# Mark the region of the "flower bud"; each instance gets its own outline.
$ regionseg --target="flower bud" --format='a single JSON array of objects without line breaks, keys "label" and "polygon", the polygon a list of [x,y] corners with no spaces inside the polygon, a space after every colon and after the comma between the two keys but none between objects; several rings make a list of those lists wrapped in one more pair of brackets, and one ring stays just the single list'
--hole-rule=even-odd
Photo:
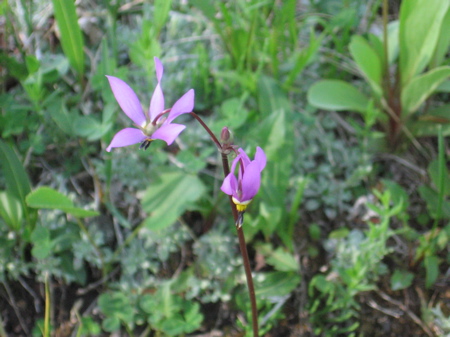
[{"label": "flower bud", "polygon": [[222,143],[222,144],[226,145],[230,145],[232,142],[231,132],[229,131],[228,127],[223,127],[222,131],[221,132],[220,139]]}]

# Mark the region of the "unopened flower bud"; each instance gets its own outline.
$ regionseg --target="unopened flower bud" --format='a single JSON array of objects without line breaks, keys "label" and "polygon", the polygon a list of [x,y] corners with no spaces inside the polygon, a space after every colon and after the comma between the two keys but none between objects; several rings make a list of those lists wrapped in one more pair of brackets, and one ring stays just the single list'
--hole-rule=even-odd
[{"label": "unopened flower bud", "polygon": [[226,145],[230,145],[232,142],[231,132],[229,131],[228,127],[223,127],[222,132],[221,130],[221,135],[220,137],[222,144]]}]

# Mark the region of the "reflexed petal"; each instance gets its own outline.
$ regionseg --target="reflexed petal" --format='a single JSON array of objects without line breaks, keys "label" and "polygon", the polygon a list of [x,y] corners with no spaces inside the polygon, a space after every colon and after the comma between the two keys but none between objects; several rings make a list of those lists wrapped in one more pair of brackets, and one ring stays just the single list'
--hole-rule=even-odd
[{"label": "reflexed petal", "polygon": [[136,144],[141,142],[147,138],[139,129],[131,128],[125,128],[118,132],[113,138],[111,142],[107,148],[106,151],[110,152],[112,148],[129,146],[130,145]]},{"label": "reflexed petal", "polygon": [[240,154],[244,164],[244,169],[249,163],[250,165],[251,160],[250,159],[246,153],[242,148],[238,148],[240,149],[238,150]]},{"label": "reflexed petal", "polygon": [[150,119],[152,122],[164,109],[164,97],[160,84],[158,83],[156,87],[152,96],[149,109]]},{"label": "reflexed petal", "polygon": [[258,162],[260,170],[261,171],[265,168],[267,160],[266,156],[263,150],[259,147],[257,147],[257,148],[254,161]]},{"label": "reflexed petal", "polygon": [[251,200],[257,193],[260,187],[261,179],[261,174],[259,169],[259,165],[257,162],[253,161],[245,168],[245,172],[244,176],[242,180],[242,197],[240,201],[242,202]]},{"label": "reflexed petal", "polygon": [[106,76],[108,80],[114,95],[118,103],[125,114],[137,125],[141,126],[145,125],[146,119],[142,109],[141,105],[137,96],[131,87],[122,80],[118,78],[111,76]]},{"label": "reflexed petal", "polygon": [[156,75],[158,83],[162,81],[161,80],[163,75],[163,69],[164,69],[162,64],[158,57],[154,57],[155,67]]},{"label": "reflexed petal", "polygon": [[230,180],[233,176],[232,172],[225,177],[225,178],[222,184],[221,189],[225,194],[232,195],[233,193],[233,189],[232,191]]},{"label": "reflexed petal", "polygon": [[238,163],[241,157],[240,153],[239,155],[236,156],[232,163],[230,170],[230,171],[233,175],[235,172],[236,166]]},{"label": "reflexed petal", "polygon": [[185,129],[186,125],[176,124],[163,124],[159,129],[155,131],[151,137],[153,139],[159,139],[163,140],[168,144],[166,145],[171,145],[181,132]]},{"label": "reflexed petal", "polygon": [[177,101],[173,106],[169,115],[165,123],[169,123],[173,120],[178,116],[185,113],[189,113],[193,111],[195,94],[193,89],[191,89],[187,92],[179,99]]}]

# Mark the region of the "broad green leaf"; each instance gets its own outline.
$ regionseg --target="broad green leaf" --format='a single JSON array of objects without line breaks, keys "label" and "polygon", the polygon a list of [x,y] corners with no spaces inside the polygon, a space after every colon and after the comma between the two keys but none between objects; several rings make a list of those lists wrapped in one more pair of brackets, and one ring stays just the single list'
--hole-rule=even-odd
[{"label": "broad green leaf", "polygon": [[145,211],[149,213],[149,217],[145,220],[145,226],[152,230],[160,230],[174,224],[178,217],[184,213],[188,209],[193,206],[194,202],[200,198],[205,193],[205,187],[202,181],[196,176],[186,174],[182,172],[176,172],[172,173],[165,173],[161,174],[160,181],[151,185],[146,191],[142,201],[142,206]]},{"label": "broad green leaf", "polygon": [[382,96],[382,70],[383,72],[382,62],[380,58],[375,51],[362,36],[353,36],[353,37],[349,46],[350,52],[358,67],[368,81],[372,89],[377,96],[380,97]]},{"label": "broad green leaf", "polygon": [[396,269],[393,274],[390,281],[390,285],[392,290],[394,291],[408,288],[411,285],[414,278],[414,274],[406,271],[403,271]]},{"label": "broad green leaf", "polygon": [[49,256],[52,250],[54,245],[50,238],[50,232],[47,228],[37,225],[31,235],[31,240],[33,244],[32,253],[33,256],[39,259],[44,259]]},{"label": "broad green leaf", "polygon": [[153,22],[155,29],[156,35],[159,35],[167,20],[170,9],[171,8],[172,0],[155,0],[154,5],[154,18]]},{"label": "broad green leaf", "polygon": [[266,260],[268,264],[272,265],[277,271],[292,272],[299,272],[299,264],[296,260],[294,256],[280,247],[273,252]]},{"label": "broad green leaf", "polygon": [[363,95],[360,91],[353,86],[341,80],[322,80],[315,83],[308,91],[308,102],[315,107],[327,110],[331,110],[342,111],[346,110],[351,111],[355,111],[363,113],[365,112],[369,101],[367,97]]},{"label": "broad green leaf", "polygon": [[103,123],[105,124],[100,123],[97,119],[91,116],[77,116],[73,127],[76,134],[82,137],[86,137],[87,140],[92,141],[100,139],[104,135],[110,130],[112,126],[112,122]]},{"label": "broad green leaf", "polygon": [[216,10],[213,2],[200,0],[191,0],[191,4],[196,8],[201,11],[206,18],[212,21],[217,21],[216,14]]},{"label": "broad green leaf", "polygon": [[53,0],[54,13],[60,33],[60,37],[62,48],[71,66],[77,73],[79,78],[83,77],[85,64],[84,63],[84,46],[82,34],[78,21],[75,4],[75,0]]},{"label": "broad green leaf", "polygon": [[31,191],[31,187],[29,179],[27,174],[22,164],[18,158],[16,154],[9,145],[0,140],[0,164],[2,168],[6,183],[7,191],[17,198],[21,202],[27,221],[30,221],[29,215],[30,217],[29,211],[25,202],[26,195]]},{"label": "broad green leaf", "polygon": [[392,64],[397,59],[399,52],[399,21],[393,21],[388,24],[388,60],[389,64]]},{"label": "broad green leaf", "polygon": [[424,260],[425,267],[426,271],[426,280],[425,282],[426,288],[430,288],[435,282],[439,274],[439,261],[437,256],[432,255],[430,256],[426,256]]},{"label": "broad green leaf", "polygon": [[2,191],[0,194],[0,215],[11,230],[17,231],[20,229],[23,219],[23,212],[22,205],[19,200],[16,196],[7,191]]},{"label": "broad green leaf", "polygon": [[294,289],[295,289],[300,282],[301,278],[297,273],[293,272],[270,272],[262,274],[262,280],[255,284],[255,293],[257,297],[266,298],[276,296],[283,296],[287,295]]},{"label": "broad green leaf", "polygon": [[437,136],[438,132],[438,128],[441,127],[442,131],[444,137],[450,136],[450,104],[446,104],[432,110],[425,115],[417,117],[417,120],[409,120],[406,124],[406,126],[411,132],[414,136]]},{"label": "broad green leaf", "polygon": [[432,60],[432,66],[435,67],[441,66],[444,61],[450,46],[450,7],[449,7],[445,16],[442,23],[440,32]]},{"label": "broad green leaf", "polygon": [[447,81],[442,82],[436,89],[437,92],[441,92],[450,93],[450,80],[445,80]]},{"label": "broad green leaf", "polygon": [[421,197],[426,202],[428,211],[430,212],[431,217],[436,218],[438,217],[438,214],[441,214],[441,218],[450,218],[450,202],[445,200],[443,201],[441,210],[438,209],[438,205],[440,204],[439,193],[427,186],[421,185],[423,186],[419,186],[418,190]]},{"label": "broad green leaf", "polygon": [[72,111],[68,111],[64,101],[60,98],[58,98],[49,103],[47,110],[50,116],[57,125],[62,131],[68,135],[74,135],[74,122],[77,115]]},{"label": "broad green leaf", "polygon": [[419,107],[433,92],[440,84],[450,76],[450,66],[442,66],[444,67],[435,68],[424,74],[416,77],[409,82],[403,90],[401,96],[402,105],[402,109],[408,114],[415,112]]},{"label": "broad green leaf", "polygon": [[[286,94],[274,79],[266,76],[262,76],[258,82],[258,99],[259,109],[263,116],[268,116],[260,122],[259,127],[254,129],[254,134],[248,138],[255,140],[256,145],[261,146],[265,152],[268,160],[266,168],[262,174],[262,186],[259,195],[261,199],[260,210],[261,212],[256,223],[259,230],[263,231],[264,235],[269,236],[277,229],[284,234],[286,229],[282,226],[287,222],[282,219],[288,214],[285,212],[286,198],[286,192],[289,188],[289,179],[292,169],[292,163],[294,159],[294,133],[292,120],[295,118],[295,112],[290,103]],[[254,152],[254,148],[250,150]],[[250,229],[250,225],[246,228]]]},{"label": "broad green leaf", "polygon": [[0,50],[0,63],[6,70],[7,68],[8,74],[9,74],[14,77],[18,80],[20,81],[24,81],[28,75],[28,71],[26,65],[17,61],[16,58],[7,54],[6,51]]},{"label": "broad green leaf", "polygon": [[450,2],[445,0],[409,0],[402,2],[400,12],[400,29],[399,33],[400,51],[400,67],[402,86],[407,84],[428,65],[433,55],[440,33],[442,23],[450,4]]},{"label": "broad green leaf", "polygon": [[57,191],[51,188],[47,187],[39,187],[39,188],[30,193],[26,198],[26,201],[29,207],[33,208],[42,209],[55,209],[60,210],[64,212],[81,218],[86,217],[90,217],[99,215],[98,212],[75,207],[72,201],[68,197]]}]

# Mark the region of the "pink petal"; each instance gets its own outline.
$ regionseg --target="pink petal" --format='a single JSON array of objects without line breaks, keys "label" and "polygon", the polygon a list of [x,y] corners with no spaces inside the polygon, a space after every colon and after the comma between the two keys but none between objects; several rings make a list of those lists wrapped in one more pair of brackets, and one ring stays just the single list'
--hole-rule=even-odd
[{"label": "pink petal", "polygon": [[118,103],[123,111],[135,124],[140,126],[144,126],[146,122],[146,118],[143,112],[141,105],[137,96],[131,87],[122,80],[118,78],[111,76],[106,76],[108,80],[114,95]]},{"label": "pink petal", "polygon": [[185,113],[189,113],[193,111],[194,105],[194,100],[195,94],[193,89],[191,89],[187,92],[179,99],[177,101],[173,106],[169,115],[166,121],[166,123],[170,123],[172,121],[178,116]]},{"label": "pink petal", "polygon": [[149,111],[151,121],[153,121],[164,109],[164,97],[160,84],[158,83],[152,96],[150,104]]},{"label": "pink petal", "polygon": [[162,77],[163,75],[163,71],[164,69],[162,64],[158,57],[154,57],[155,67],[156,75],[158,83],[161,82]]},{"label": "pink petal", "polygon": [[131,128],[125,128],[118,132],[113,138],[111,142],[107,148],[106,151],[110,152],[112,148],[123,147],[139,143],[146,139],[147,138],[139,129]]},{"label": "pink petal", "polygon": [[242,148],[239,148],[238,151],[239,152],[243,162],[244,166],[245,167],[250,164],[251,160],[250,159],[246,153]]},{"label": "pink petal", "polygon": [[229,173],[225,178],[222,184],[221,189],[224,193],[233,196],[235,193],[236,195],[236,190],[237,182],[236,177],[232,174],[234,173]]},{"label": "pink petal", "polygon": [[266,156],[263,150],[259,147],[257,147],[257,148],[254,161],[258,162],[258,164],[261,172],[265,167],[267,162],[267,160]]},{"label": "pink petal", "polygon": [[186,125],[176,124],[163,124],[159,129],[155,131],[151,137],[153,139],[159,139],[163,140],[168,144],[166,145],[171,145],[181,132],[185,129]]},{"label": "pink petal", "polygon": [[245,172],[242,181],[242,196],[240,201],[242,202],[251,200],[257,193],[260,187],[261,179],[261,173],[259,168],[259,164],[255,161],[253,161],[245,168]]}]

